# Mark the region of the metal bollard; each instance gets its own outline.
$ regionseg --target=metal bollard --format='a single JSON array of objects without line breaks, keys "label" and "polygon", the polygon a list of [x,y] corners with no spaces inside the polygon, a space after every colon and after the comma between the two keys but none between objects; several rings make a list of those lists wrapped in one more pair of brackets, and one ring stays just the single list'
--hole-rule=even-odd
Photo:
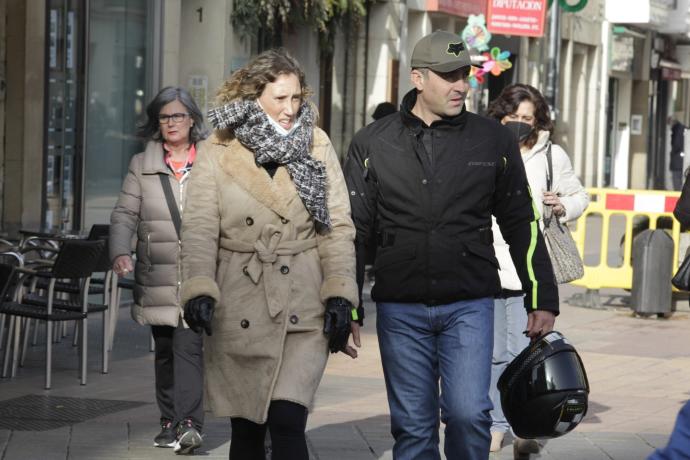
[{"label": "metal bollard", "polygon": [[633,275],[631,295],[631,307],[635,313],[644,316],[655,314],[662,316],[670,314],[672,310],[672,288],[671,284],[674,244],[670,235],[665,230],[645,230],[634,238],[632,248],[633,264]]}]

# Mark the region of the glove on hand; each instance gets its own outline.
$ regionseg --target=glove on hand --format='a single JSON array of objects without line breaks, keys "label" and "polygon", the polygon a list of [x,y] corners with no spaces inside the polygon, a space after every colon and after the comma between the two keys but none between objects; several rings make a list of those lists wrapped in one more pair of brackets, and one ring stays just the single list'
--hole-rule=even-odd
[{"label": "glove on hand", "polygon": [[192,330],[197,333],[200,333],[205,330],[206,334],[211,337],[212,333],[211,323],[214,311],[215,301],[212,297],[206,296],[199,296],[189,300],[185,305],[183,318]]},{"label": "glove on hand", "polygon": [[329,342],[329,349],[331,353],[335,353],[339,351],[343,351],[347,345],[349,336],[351,332],[351,311],[353,307],[349,301],[340,297],[335,297],[327,299],[323,333],[328,336]]}]

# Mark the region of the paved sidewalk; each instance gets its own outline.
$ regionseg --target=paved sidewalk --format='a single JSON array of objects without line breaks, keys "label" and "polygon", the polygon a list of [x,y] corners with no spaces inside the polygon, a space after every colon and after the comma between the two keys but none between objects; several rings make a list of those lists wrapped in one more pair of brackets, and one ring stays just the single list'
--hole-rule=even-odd
[{"label": "paved sidewalk", "polygon": [[[63,459],[153,459],[174,457],[172,450],[152,448],[152,439],[157,431],[157,409],[154,403],[153,372],[153,354],[148,351],[147,329],[136,325],[129,318],[129,309],[122,308],[109,375],[99,374],[100,359],[97,351],[100,333],[96,319],[90,323],[91,353],[87,386],[80,387],[77,376],[77,348],[72,348],[70,336],[54,347],[53,390],[43,391],[43,343],[30,349],[25,366],[14,379],[0,379],[0,460]],[[557,326],[578,348],[586,365],[592,389],[588,416],[574,433],[545,444],[543,452],[533,459],[566,460],[642,460],[657,447],[665,444],[679,409],[690,393],[690,313],[685,302],[679,303],[679,310],[668,320],[634,318],[620,301],[627,295],[624,291],[611,291],[603,296],[608,309],[594,310],[569,306],[564,302]],[[367,304],[368,317],[359,358],[355,361],[341,354],[333,355],[317,395],[316,407],[309,420],[308,437],[313,458],[326,460],[390,459],[392,446],[385,391],[375,334],[373,305]],[[203,458],[227,458],[229,446],[229,420],[207,416]],[[512,448],[508,445],[499,453],[491,456],[491,460],[512,459]],[[573,293],[581,290],[566,286],[560,292],[564,301]],[[42,431],[23,431],[28,428],[40,426]]]}]

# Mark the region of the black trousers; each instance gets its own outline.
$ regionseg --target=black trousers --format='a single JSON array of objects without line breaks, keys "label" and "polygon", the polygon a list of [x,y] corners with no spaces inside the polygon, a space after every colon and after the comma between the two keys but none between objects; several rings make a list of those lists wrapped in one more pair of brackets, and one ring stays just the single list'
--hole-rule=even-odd
[{"label": "black trousers", "polygon": [[309,460],[305,434],[308,411],[304,406],[290,401],[278,400],[271,402],[266,424],[258,424],[243,418],[231,418],[232,431],[229,460],[265,460],[264,442],[267,428],[270,434],[272,446],[272,460]]},{"label": "black trousers", "polygon": [[175,424],[186,419],[191,419],[194,426],[200,431],[203,425],[203,371],[202,336],[189,329],[185,329],[181,323],[178,327],[164,326],[152,326],[152,331],[155,342],[155,374],[156,396],[161,415],[161,421],[168,420]]}]

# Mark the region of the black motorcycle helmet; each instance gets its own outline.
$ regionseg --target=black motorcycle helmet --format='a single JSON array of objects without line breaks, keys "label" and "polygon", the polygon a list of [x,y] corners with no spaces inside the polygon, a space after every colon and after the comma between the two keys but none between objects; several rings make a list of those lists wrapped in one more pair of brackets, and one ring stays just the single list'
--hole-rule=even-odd
[{"label": "black motorcycle helmet", "polygon": [[502,409],[516,436],[527,439],[542,438],[555,438],[563,435],[575,428],[586,415],[588,404],[589,385],[583,364],[575,349],[560,332],[552,331],[542,336],[527,347],[511,362],[502,374],[497,385],[501,395]]}]

